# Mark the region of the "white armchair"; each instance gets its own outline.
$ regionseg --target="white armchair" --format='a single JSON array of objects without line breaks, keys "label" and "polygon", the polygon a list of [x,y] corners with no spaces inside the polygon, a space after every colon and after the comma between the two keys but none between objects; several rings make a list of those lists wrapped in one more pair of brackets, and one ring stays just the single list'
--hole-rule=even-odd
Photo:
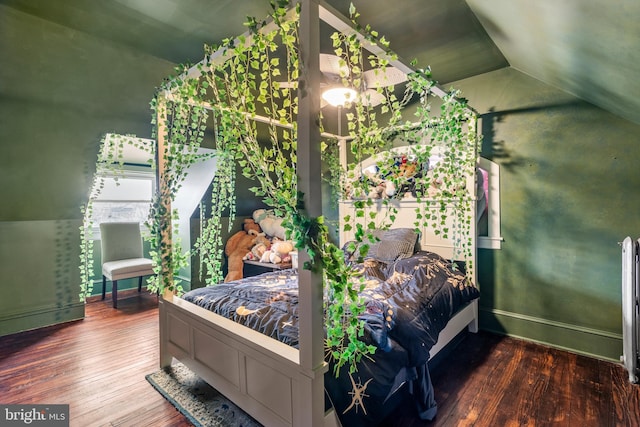
[{"label": "white armchair", "polygon": [[100,223],[102,262],[102,299],[105,300],[106,288],[106,280],[112,280],[112,295],[113,307],[117,309],[117,280],[138,277],[138,293],[142,288],[142,280],[144,276],[154,274],[152,260],[144,258],[142,240],[139,223],[134,222]]}]

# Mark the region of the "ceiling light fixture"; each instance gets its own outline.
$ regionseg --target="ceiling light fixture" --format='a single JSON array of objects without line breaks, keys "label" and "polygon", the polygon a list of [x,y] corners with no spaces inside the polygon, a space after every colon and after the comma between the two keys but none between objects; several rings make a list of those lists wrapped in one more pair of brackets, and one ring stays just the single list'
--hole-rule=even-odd
[{"label": "ceiling light fixture", "polygon": [[354,89],[346,87],[334,87],[326,89],[322,94],[322,98],[331,105],[335,107],[343,107],[347,104],[355,101],[357,93]]}]

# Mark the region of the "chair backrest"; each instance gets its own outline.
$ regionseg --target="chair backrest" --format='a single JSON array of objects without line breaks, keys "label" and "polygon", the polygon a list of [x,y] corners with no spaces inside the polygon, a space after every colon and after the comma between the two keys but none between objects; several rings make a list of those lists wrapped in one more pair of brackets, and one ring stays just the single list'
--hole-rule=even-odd
[{"label": "chair backrest", "polygon": [[119,260],[134,258],[143,258],[143,251],[142,238],[140,232],[140,224],[137,222],[115,222],[111,223],[100,223],[102,263]]}]

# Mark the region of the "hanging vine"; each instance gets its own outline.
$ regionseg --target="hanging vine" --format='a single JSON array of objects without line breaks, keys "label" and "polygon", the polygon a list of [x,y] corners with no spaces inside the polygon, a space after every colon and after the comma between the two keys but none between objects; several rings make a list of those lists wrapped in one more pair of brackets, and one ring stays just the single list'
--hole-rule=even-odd
[{"label": "hanging vine", "polygon": [[[167,116],[166,140],[170,141],[190,128],[201,128],[201,114],[194,106],[205,97],[215,113],[216,150],[238,165],[242,173],[256,183],[250,190],[285,219],[288,235],[298,249],[306,251],[312,261],[303,268],[322,270],[325,297],[326,349],[337,373],[343,365],[354,371],[358,360],[376,350],[362,341],[363,326],[358,317],[366,310],[359,294],[364,286],[363,278],[346,263],[342,250],[330,240],[328,228],[323,217],[311,218],[305,214],[305,196],[297,190],[297,142],[298,86],[307,83],[299,76],[300,62],[298,27],[299,9],[289,10],[287,0],[273,1],[272,21],[276,24],[274,30],[268,30],[265,22],[249,19],[250,36],[224,40],[222,45],[206,48],[207,57],[211,59],[198,79],[179,80],[181,86],[169,88],[177,101],[167,102],[167,112],[156,107],[156,113]],[[429,180],[441,180],[438,197],[444,199],[437,209],[419,207],[417,228],[427,225],[436,227],[444,236],[454,232],[463,235],[469,222],[464,209],[471,200],[460,195],[460,219],[452,230],[447,230],[448,202],[466,187],[460,181],[469,168],[474,168],[475,152],[468,154],[466,150],[475,143],[475,130],[465,105],[452,95],[446,99],[439,117],[431,118],[427,95],[433,84],[426,69],[410,75],[403,97],[398,99],[392,86],[381,86],[376,89],[383,100],[379,108],[374,108],[370,98],[359,97],[346,114],[352,161],[344,171],[336,158],[334,141],[323,141],[323,158],[329,166],[330,181],[340,195],[357,194],[355,218],[345,218],[345,230],[354,230],[356,242],[373,242],[373,229],[392,225],[397,211],[391,200],[374,200],[369,194],[356,164],[390,146],[389,131],[395,128],[407,141],[420,141],[421,148],[415,148],[413,156],[422,164],[428,164],[433,145],[448,147],[444,155],[445,161],[416,184],[418,205],[428,197]],[[222,211],[231,208],[234,168],[229,160],[213,187],[218,193],[211,197],[211,217],[203,221],[205,230],[197,246],[199,253],[211,255],[204,264],[208,272],[207,284],[217,283],[221,277],[218,273],[222,257],[220,233]],[[350,71],[342,76],[344,85],[365,91],[364,68],[378,68],[383,74],[394,54],[381,58],[374,55],[364,58],[362,42],[356,35],[336,33],[332,38],[335,52]],[[357,22],[358,15],[352,5],[350,11],[355,28],[365,35],[366,40],[388,49],[388,43],[369,27],[362,28]],[[410,101],[419,103],[414,121],[404,121],[402,110]],[[170,259],[174,269],[177,264],[167,244],[158,239],[159,258]],[[158,220],[168,215],[158,202],[155,228],[159,237],[166,224]],[[379,168],[392,174],[391,157],[380,161]],[[374,215],[378,202],[385,207],[382,220]],[[170,279],[157,286],[174,290]],[[256,115],[271,117],[266,122],[257,122]],[[451,171],[460,173],[460,178],[447,176]],[[192,137],[183,137],[185,144]]]},{"label": "hanging vine", "polygon": [[201,224],[201,233],[194,246],[201,258],[200,279],[206,274],[205,281],[206,285],[213,285],[222,282],[224,277],[222,273],[222,260],[224,259],[222,235],[222,224],[220,220],[227,210],[229,214],[229,223],[226,231],[230,231],[235,214],[235,166],[232,156],[227,152],[220,150],[216,153],[217,162],[216,171],[212,185],[211,194],[211,211],[208,217],[204,217],[206,210],[201,203],[201,214],[204,218]]},{"label": "hanging vine", "polygon": [[[206,91],[206,85],[201,84],[197,79],[172,79],[167,82],[159,92],[170,91],[175,95],[171,99],[155,97],[151,103],[153,114],[152,124],[157,124],[159,116],[166,125],[162,127],[154,126],[154,137],[165,142],[162,146],[162,151],[158,153],[159,162],[164,165],[161,170],[161,184],[152,205],[147,225],[151,232],[151,249],[150,254],[154,262],[155,275],[149,280],[149,290],[161,292],[168,291],[182,294],[183,290],[177,277],[180,269],[188,265],[189,251],[183,252],[177,228],[179,215],[177,210],[170,208],[191,164],[210,156],[197,154],[205,135],[208,110],[199,102]],[[170,238],[166,239],[166,233],[171,233]],[[178,72],[185,71],[179,68]]]}]

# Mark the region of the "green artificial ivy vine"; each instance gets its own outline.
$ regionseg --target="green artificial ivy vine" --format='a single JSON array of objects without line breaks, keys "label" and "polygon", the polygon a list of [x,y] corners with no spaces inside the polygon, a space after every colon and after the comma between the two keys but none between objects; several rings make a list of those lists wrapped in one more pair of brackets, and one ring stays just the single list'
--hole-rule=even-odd
[{"label": "green artificial ivy vine", "polygon": [[[376,349],[361,340],[364,329],[359,317],[366,310],[359,294],[365,287],[364,278],[345,261],[344,253],[331,239],[324,217],[310,218],[305,213],[305,195],[298,191],[296,170],[298,87],[306,82],[300,77],[299,28],[299,9],[289,10],[287,1],[273,1],[272,19],[276,27],[268,32],[264,23],[252,18],[246,23],[251,36],[225,40],[222,45],[206,48],[207,64],[199,67],[200,77],[176,79],[167,89],[172,94],[165,111],[155,104],[156,114],[164,117],[167,124],[166,140],[173,142],[177,134],[187,143],[200,141],[204,104],[213,110],[216,149],[225,160],[214,182],[210,217],[202,220],[203,234],[195,247],[206,260],[207,284],[219,283],[222,250],[220,217],[228,209],[232,220],[235,213],[232,206],[235,168],[233,159],[244,175],[257,183],[250,190],[284,218],[289,237],[298,249],[306,251],[312,260],[302,268],[322,270],[325,297],[326,349],[337,374],[344,365],[353,371],[360,359]],[[432,117],[427,95],[432,87],[429,70],[419,70],[410,75],[404,94],[399,99],[392,85],[376,89],[385,99],[379,107],[373,107],[367,99],[357,98],[346,115],[352,162],[344,170],[337,159],[336,140],[323,140],[323,160],[330,170],[324,178],[335,187],[335,194],[345,195],[358,189],[366,196],[354,202],[357,208],[354,218],[344,218],[345,230],[354,229],[356,242],[373,242],[372,230],[381,226],[380,218],[374,218],[372,206],[380,202],[386,209],[381,227],[390,227],[397,212],[390,200],[372,200],[358,176],[357,163],[390,146],[390,132],[397,132],[407,141],[419,141],[428,148],[414,149],[418,162],[428,162],[431,154],[430,143],[447,147],[444,156],[447,160],[416,185],[419,205],[428,197],[429,180],[440,180],[437,208],[419,207],[416,229],[426,226],[435,227],[444,235],[464,235],[470,220],[465,209],[472,200],[461,195],[455,204],[462,207],[454,229],[446,230],[450,201],[466,186],[466,174],[475,167],[475,118],[453,92],[443,101],[440,117]],[[332,38],[335,53],[351,72],[342,76],[344,85],[364,91],[363,71],[369,68],[384,70],[395,56],[391,54],[383,58],[372,55],[365,57],[361,40],[354,34],[335,33]],[[388,50],[388,43],[369,27],[362,28],[357,22],[358,15],[352,5],[350,11],[354,26],[367,40]],[[159,237],[167,223],[168,213],[160,201],[172,196],[169,188],[156,204],[155,229]],[[169,260],[170,270],[176,266],[170,245],[158,237],[158,258]],[[403,109],[409,102],[419,106],[412,121],[403,119]],[[164,271],[158,288],[174,290],[169,272]],[[265,121],[256,121],[256,115],[270,117]]]},{"label": "green artificial ivy vine", "polygon": [[235,213],[235,166],[233,157],[230,153],[220,150],[216,153],[217,161],[217,167],[211,191],[210,214],[207,218],[205,204],[201,204],[201,211],[202,219],[200,228],[201,232],[194,246],[201,258],[200,279],[206,273],[205,283],[210,286],[222,282],[224,278],[222,272],[222,260],[224,259],[222,233],[222,224],[220,220],[227,210],[230,218],[227,231],[230,231]]},{"label": "green artificial ivy vine", "polygon": [[[472,205],[476,202],[469,194],[470,183],[467,177],[474,177],[477,153],[476,115],[459,96],[460,92],[453,89],[442,97],[439,115],[432,112],[429,95],[434,85],[429,69],[419,69],[408,75],[403,97],[399,98],[395,95],[394,86],[384,86],[376,90],[385,97],[378,108],[371,108],[368,102],[356,102],[347,114],[351,160],[344,171],[335,160],[330,162],[333,179],[332,184],[338,183],[340,187],[334,190],[345,199],[353,199],[354,215],[343,218],[345,232],[354,232],[355,240],[349,248],[359,247],[362,253],[367,253],[367,244],[375,241],[372,231],[378,228],[387,228],[394,223],[398,210],[396,201],[405,199],[404,191],[386,198],[384,194],[371,192],[373,183],[359,167],[363,160],[377,155],[377,175],[386,178],[386,184],[400,190],[407,184],[408,177],[399,172],[398,158],[391,151],[394,136],[401,140],[405,147],[403,151],[419,169],[411,178],[413,199],[416,204],[416,220],[413,225],[417,231],[429,227],[437,235],[454,241],[454,258],[465,260],[468,272],[473,269]],[[352,71],[342,81],[347,86],[365,89],[361,73],[364,68],[363,47],[358,37],[335,32],[332,36],[334,51]],[[353,25],[367,41],[388,51],[389,43],[368,26],[362,28],[357,21],[359,15],[351,5],[350,11]],[[390,61],[398,58],[390,51],[385,59],[371,54],[367,59],[370,67],[383,75]],[[416,108],[412,118],[403,117],[403,110],[410,104]],[[440,160],[435,165],[431,164],[436,151]]]},{"label": "green artificial ivy vine", "polygon": [[[209,112],[205,107],[195,102],[206,90],[206,86],[200,85],[196,79],[173,79],[164,84],[160,94],[170,91],[175,96],[171,99],[155,97],[150,104],[154,113],[152,124],[157,125],[159,117],[166,126],[161,127],[155,126],[154,138],[165,141],[162,151],[158,153],[158,162],[162,164],[160,186],[153,201],[147,225],[151,232],[151,255],[153,259],[155,275],[149,280],[149,290],[162,293],[166,290],[180,294],[184,291],[177,278],[180,269],[188,265],[189,251],[183,252],[177,229],[179,214],[177,210],[170,208],[186,175],[190,165],[210,156],[197,153],[204,139]],[[165,234],[169,229],[171,233],[170,239],[165,239]],[[177,69],[179,73],[185,69]]]}]

